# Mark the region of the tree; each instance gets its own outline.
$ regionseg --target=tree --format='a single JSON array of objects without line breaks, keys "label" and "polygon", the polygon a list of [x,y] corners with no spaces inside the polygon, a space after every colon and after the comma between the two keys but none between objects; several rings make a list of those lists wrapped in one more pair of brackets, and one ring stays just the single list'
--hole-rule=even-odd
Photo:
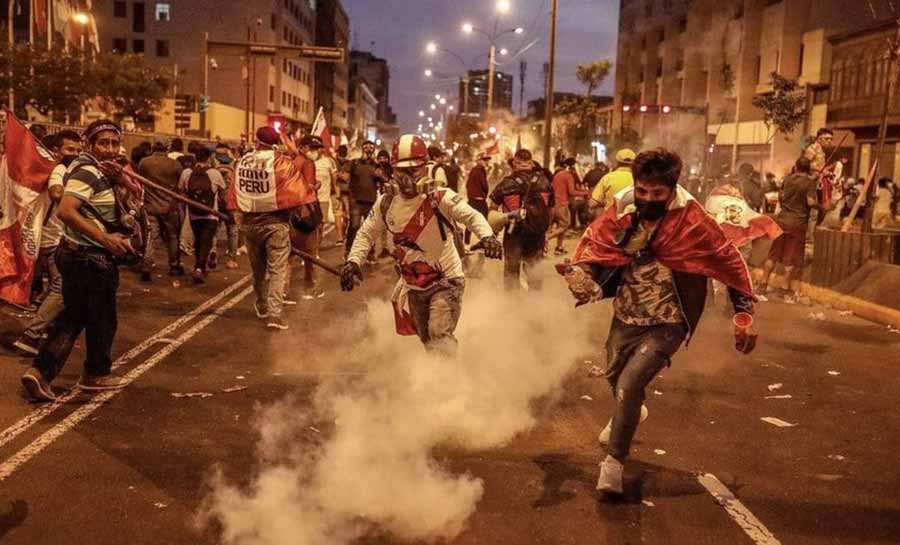
[{"label": "tree", "polygon": [[776,72],[771,73],[773,92],[755,96],[752,103],[763,112],[763,121],[769,130],[775,129],[770,139],[774,137],[777,132],[785,135],[790,135],[798,125],[804,121],[806,114],[806,99],[796,80],[791,80],[781,76]]},{"label": "tree", "polygon": [[0,49],[0,91],[5,97],[11,84],[15,92],[15,100],[14,111],[20,116],[24,117],[29,107],[42,115],[59,121],[77,115],[83,103],[93,94],[93,78],[84,71],[90,69],[77,54],[70,53],[58,48],[48,51],[44,48],[32,46],[28,44],[15,44],[10,57],[8,45]]},{"label": "tree", "polygon": [[573,96],[565,98],[554,106],[555,115],[567,117],[570,121],[562,132],[565,140],[564,147],[588,153],[590,152],[590,142],[596,130],[596,124],[600,108],[597,101],[592,93],[601,85],[611,71],[611,62],[607,59],[600,59],[595,61],[578,65],[576,69],[576,77],[586,88],[585,96]]},{"label": "tree", "polygon": [[594,90],[596,90],[608,76],[611,70],[611,62],[607,59],[600,59],[593,62],[578,65],[576,69],[576,77],[586,88],[586,97],[589,99],[592,95]]},{"label": "tree", "polygon": [[94,61],[95,79],[103,84],[97,90],[98,97],[107,101],[114,108],[117,117],[132,117],[137,120],[151,118],[161,105],[162,101],[172,84],[172,76],[161,68],[150,65],[142,55],[130,54],[107,53],[98,55]]}]

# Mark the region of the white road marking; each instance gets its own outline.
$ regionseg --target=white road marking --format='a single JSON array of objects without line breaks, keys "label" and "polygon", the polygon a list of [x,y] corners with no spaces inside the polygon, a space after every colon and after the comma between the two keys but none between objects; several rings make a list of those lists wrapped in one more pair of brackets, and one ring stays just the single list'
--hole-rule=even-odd
[{"label": "white road marking", "polygon": [[[160,343],[166,343],[170,347],[175,341],[165,337],[218,303],[249,282],[250,275],[242,278],[212,298],[206,301],[191,311],[126,352],[113,362],[113,370],[125,364],[155,344]],[[24,417],[7,428],[0,433],[0,448],[7,444],[23,432],[80,394],[79,389],[73,389],[59,397],[55,403],[43,404]]]},{"label": "white road marking", "polygon": [[780,541],[769,531],[763,523],[752,514],[714,474],[705,473],[697,476],[698,481],[718,502],[745,533],[758,545],[781,545]]},{"label": "white road marking", "polygon": [[[45,432],[34,441],[23,448],[0,465],[0,481],[4,481],[20,467],[32,458],[107,402],[125,389],[105,391],[92,397],[90,401],[83,405],[64,419]],[[206,317],[187,330],[172,343],[167,345],[147,360],[137,366],[124,376],[132,383],[182,345],[190,340],[205,328],[231,308],[240,302],[252,292],[252,287],[247,287],[230,300],[214,310],[212,314]]]},{"label": "white road marking", "polygon": [[329,224],[324,227],[323,232],[323,237],[326,236],[335,229],[334,225],[333,224]]}]

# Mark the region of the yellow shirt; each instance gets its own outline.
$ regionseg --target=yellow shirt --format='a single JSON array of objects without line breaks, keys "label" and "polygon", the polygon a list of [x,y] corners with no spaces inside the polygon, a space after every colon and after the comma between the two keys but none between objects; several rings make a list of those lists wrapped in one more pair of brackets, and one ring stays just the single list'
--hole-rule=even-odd
[{"label": "yellow shirt", "polygon": [[611,204],[613,197],[624,188],[633,186],[633,177],[631,167],[627,166],[621,166],[605,175],[598,183],[593,190],[591,197],[592,200],[605,207]]}]

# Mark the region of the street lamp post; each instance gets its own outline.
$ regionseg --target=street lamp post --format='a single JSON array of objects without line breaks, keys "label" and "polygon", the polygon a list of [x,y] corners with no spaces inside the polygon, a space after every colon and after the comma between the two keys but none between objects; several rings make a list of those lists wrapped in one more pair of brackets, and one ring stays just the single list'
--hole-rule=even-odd
[{"label": "street lamp post", "polygon": [[520,34],[525,31],[522,27],[518,27],[503,31],[498,31],[499,19],[499,14],[504,14],[509,12],[511,8],[509,0],[501,0],[497,2],[496,7],[498,14],[494,21],[493,31],[490,33],[484,31],[467,22],[462,25],[463,33],[470,34],[477,31],[488,39],[490,45],[489,50],[488,83],[487,114],[488,116],[493,112],[494,92],[496,73],[496,58],[497,48],[496,44],[499,38],[507,34],[515,33]]},{"label": "street lamp post", "polygon": [[[426,46],[426,50],[429,54],[433,55],[439,52],[447,54],[457,60],[462,66],[464,71],[464,75],[461,80],[462,80],[464,88],[463,97],[463,114],[468,115],[469,111],[469,83],[468,66],[461,56],[450,50],[440,47],[434,42],[429,42]],[[426,77],[431,77],[433,73],[431,69],[426,69],[425,72]]]}]

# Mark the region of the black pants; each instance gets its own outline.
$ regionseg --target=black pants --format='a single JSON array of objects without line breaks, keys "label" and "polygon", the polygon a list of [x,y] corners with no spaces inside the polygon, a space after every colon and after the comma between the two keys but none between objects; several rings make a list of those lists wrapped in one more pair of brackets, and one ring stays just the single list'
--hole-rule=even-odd
[{"label": "black pants", "polygon": [[50,382],[60,373],[70,354],[76,340],[84,329],[87,356],[84,365],[84,374],[95,377],[110,374],[112,365],[111,350],[117,327],[116,293],[119,282],[118,269],[111,254],[104,249],[81,246],[74,250],[65,241],[60,245],[56,258],[62,281],[64,310],[50,330],[48,339],[34,361],[34,367]]},{"label": "black pants", "polygon": [[533,269],[541,260],[546,237],[529,237],[515,233],[511,234],[507,232],[504,236],[503,242],[504,256],[504,286],[506,290],[515,290],[520,288],[519,276],[520,270],[524,267],[530,290],[539,290],[542,286],[542,279]]},{"label": "black pants", "polygon": [[[486,199],[469,199],[468,204],[474,209],[483,215],[487,220],[489,209]],[[466,230],[465,237],[465,243],[468,245],[470,241],[472,233],[470,230]]]},{"label": "black pants", "polygon": [[215,239],[218,229],[218,220],[206,219],[192,219],[190,225],[195,238],[194,247],[194,251],[195,261],[194,268],[206,272],[208,267],[209,257],[212,250],[215,244]]},{"label": "black pants", "polygon": [[350,220],[347,229],[347,233],[345,243],[345,254],[349,254],[349,252],[352,247],[356,234],[375,203],[369,203],[350,200]]},{"label": "black pants", "polygon": [[182,221],[180,207],[173,204],[169,212],[165,214],[149,214],[151,233],[148,237],[147,251],[142,264],[142,271],[149,272],[155,238],[161,238],[165,244],[170,268],[180,264],[180,240]]}]

